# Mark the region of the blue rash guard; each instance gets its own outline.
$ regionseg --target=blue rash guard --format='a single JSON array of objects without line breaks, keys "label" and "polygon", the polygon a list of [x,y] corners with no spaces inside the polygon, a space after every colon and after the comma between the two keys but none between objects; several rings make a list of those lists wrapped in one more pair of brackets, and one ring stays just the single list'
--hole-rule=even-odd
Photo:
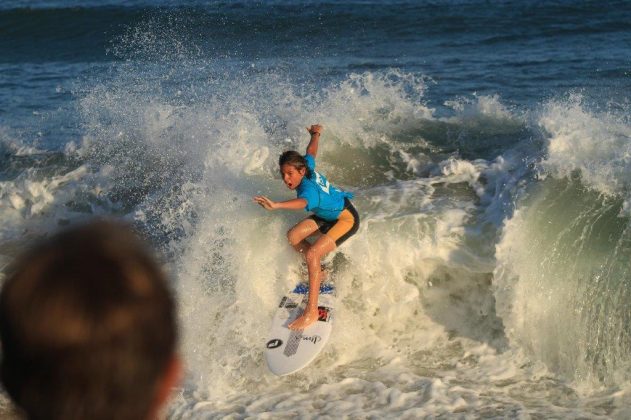
[{"label": "blue rash guard", "polygon": [[352,193],[342,191],[331,185],[327,179],[321,174],[315,171],[315,159],[312,155],[306,154],[305,159],[307,164],[308,172],[296,189],[297,197],[305,199],[307,202],[306,211],[311,211],[317,216],[325,220],[330,221],[337,220],[341,212],[344,208],[344,199],[353,197]]}]

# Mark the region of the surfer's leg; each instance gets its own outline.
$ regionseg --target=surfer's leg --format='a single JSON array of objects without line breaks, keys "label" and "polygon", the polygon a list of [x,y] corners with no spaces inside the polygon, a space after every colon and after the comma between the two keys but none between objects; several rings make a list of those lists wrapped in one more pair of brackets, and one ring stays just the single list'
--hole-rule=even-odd
[{"label": "surfer's leg", "polygon": [[306,218],[290,229],[287,233],[287,237],[289,242],[296,251],[305,255],[311,246],[305,239],[314,234],[319,228],[316,222],[311,218]]},{"label": "surfer's leg", "polygon": [[309,274],[309,287],[308,302],[303,314],[290,324],[289,328],[295,330],[301,330],[306,328],[313,323],[317,321],[318,317],[318,300],[320,288],[321,272],[320,265],[322,258],[336,248],[335,241],[327,235],[323,235],[310,246],[305,255]]}]

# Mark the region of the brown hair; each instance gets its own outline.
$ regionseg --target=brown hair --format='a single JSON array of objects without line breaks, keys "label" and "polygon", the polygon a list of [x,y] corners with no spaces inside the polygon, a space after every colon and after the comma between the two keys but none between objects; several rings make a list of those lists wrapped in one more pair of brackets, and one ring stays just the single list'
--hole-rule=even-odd
[{"label": "brown hair", "polygon": [[129,229],[114,223],[101,221],[66,231],[38,245],[16,261],[0,294],[0,336],[2,351],[0,378],[10,396],[30,419],[141,419],[147,417],[154,403],[158,382],[174,356],[177,334],[174,302],[163,274],[150,254]]},{"label": "brown hair", "polygon": [[307,177],[311,176],[310,175],[310,171],[308,167],[307,168],[307,163],[303,155],[296,151],[290,150],[291,151],[286,151],[281,154],[279,158],[279,168],[286,164],[293,165],[297,170],[305,169]]}]

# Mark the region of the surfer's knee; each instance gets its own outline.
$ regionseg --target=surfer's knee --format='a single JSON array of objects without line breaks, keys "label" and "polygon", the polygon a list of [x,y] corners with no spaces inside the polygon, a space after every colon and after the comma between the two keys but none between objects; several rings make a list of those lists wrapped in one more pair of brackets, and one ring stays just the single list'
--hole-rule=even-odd
[{"label": "surfer's knee", "polygon": [[307,263],[315,261],[315,262],[319,262],[321,260],[322,256],[318,249],[316,247],[312,247],[306,251],[305,256]]},{"label": "surfer's knee", "polygon": [[289,230],[288,229],[286,236],[288,241],[290,245],[295,246],[299,244],[301,241],[303,239],[299,237],[296,233],[293,228]]}]

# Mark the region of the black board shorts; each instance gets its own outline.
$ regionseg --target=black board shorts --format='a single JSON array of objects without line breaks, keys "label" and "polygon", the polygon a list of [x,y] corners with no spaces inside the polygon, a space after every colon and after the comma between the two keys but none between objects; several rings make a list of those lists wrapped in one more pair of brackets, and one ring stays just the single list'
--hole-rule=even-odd
[{"label": "black board shorts", "polygon": [[360,220],[358,213],[348,198],[344,198],[344,207],[337,220],[329,221],[321,218],[315,215],[309,217],[317,223],[319,232],[328,236],[335,241],[337,247],[338,247],[349,238],[356,233],[359,228]]}]

